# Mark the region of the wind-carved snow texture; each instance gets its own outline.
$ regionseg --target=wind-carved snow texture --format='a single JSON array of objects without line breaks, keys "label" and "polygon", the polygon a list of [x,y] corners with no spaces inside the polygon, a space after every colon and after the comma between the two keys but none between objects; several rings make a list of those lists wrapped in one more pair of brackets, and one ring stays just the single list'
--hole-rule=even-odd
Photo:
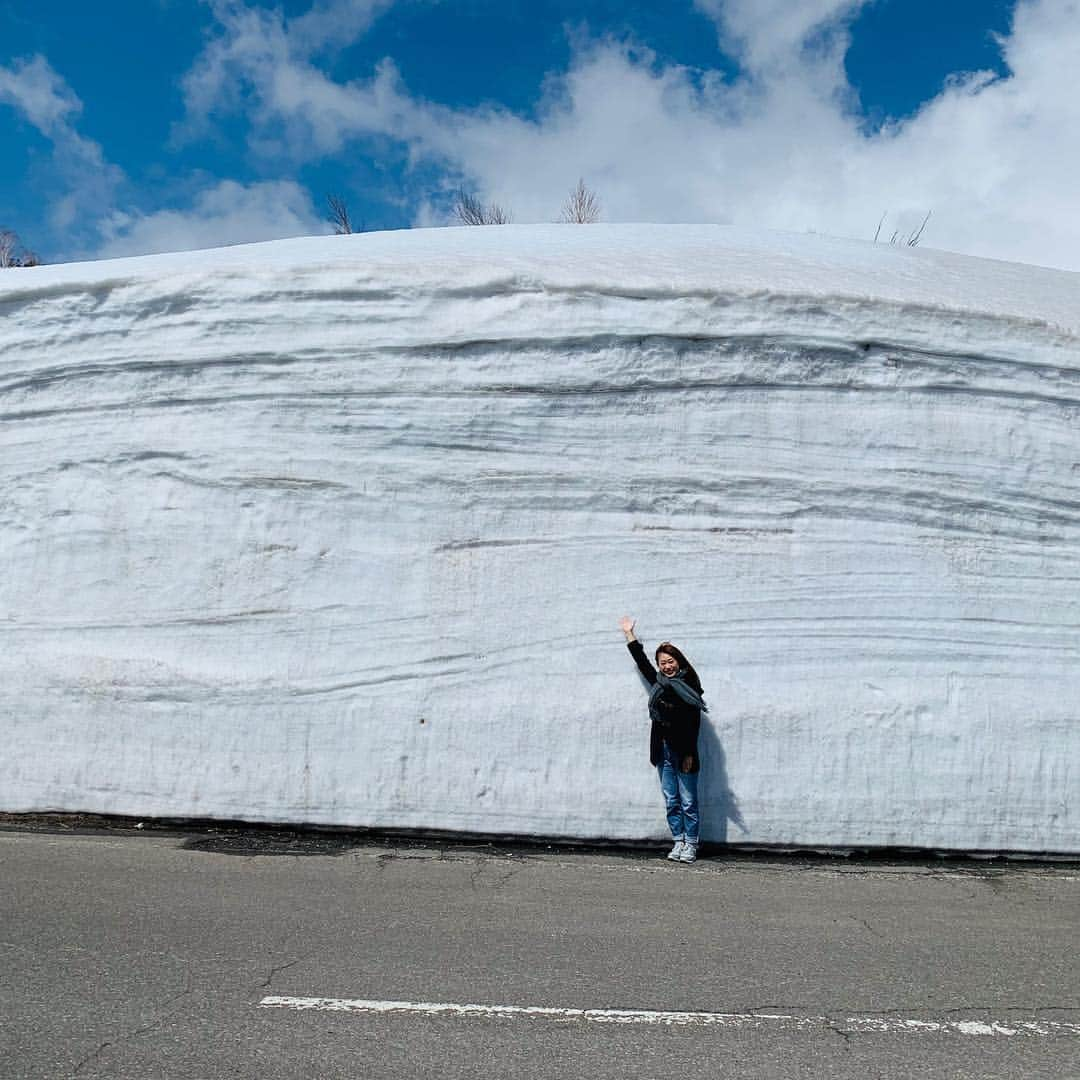
[{"label": "wind-carved snow texture", "polygon": [[573,837],[660,838],[666,829],[648,750],[646,695],[616,624],[628,612],[649,649],[669,637],[696,662],[712,712],[702,734],[704,838],[752,843],[1080,851],[1080,276],[911,249],[702,227],[549,226],[435,230],[300,240],[215,251],[6,272],[0,282],[0,732],[0,808],[228,818]]}]

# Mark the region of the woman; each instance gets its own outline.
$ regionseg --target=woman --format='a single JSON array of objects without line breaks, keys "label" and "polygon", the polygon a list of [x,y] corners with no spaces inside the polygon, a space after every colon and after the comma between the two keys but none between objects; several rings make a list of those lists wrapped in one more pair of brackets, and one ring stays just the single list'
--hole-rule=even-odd
[{"label": "woman", "polygon": [[668,823],[675,842],[667,859],[688,863],[696,862],[699,837],[700,817],[697,798],[697,784],[700,765],[697,749],[701,712],[705,708],[699,676],[681,651],[668,642],[661,643],[655,651],[658,672],[646,657],[643,647],[634,634],[635,621],[626,616],[619,620],[630,651],[642,675],[652,687],[649,698],[649,711],[651,719],[650,760],[657,767],[661,788],[665,798]]}]

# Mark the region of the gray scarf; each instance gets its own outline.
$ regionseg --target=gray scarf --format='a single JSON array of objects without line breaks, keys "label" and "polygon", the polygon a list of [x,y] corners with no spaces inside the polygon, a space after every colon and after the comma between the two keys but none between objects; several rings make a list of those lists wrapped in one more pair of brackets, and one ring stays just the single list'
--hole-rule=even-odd
[{"label": "gray scarf", "polygon": [[664,723],[659,712],[658,701],[665,688],[671,687],[684,702],[703,710],[707,708],[701,695],[696,691],[681,677],[681,673],[673,677],[669,677],[658,671],[655,683],[651,689],[649,697],[649,713],[652,720],[660,723]]}]

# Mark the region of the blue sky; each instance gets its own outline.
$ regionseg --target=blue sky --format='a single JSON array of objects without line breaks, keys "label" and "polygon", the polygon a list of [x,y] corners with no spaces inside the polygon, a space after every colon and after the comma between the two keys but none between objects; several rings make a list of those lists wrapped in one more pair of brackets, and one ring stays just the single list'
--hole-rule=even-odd
[{"label": "blue sky", "polygon": [[0,1],[0,222],[51,261],[236,242],[325,230],[325,196],[344,195],[354,218],[375,229],[444,224],[459,186],[511,209],[515,221],[552,220],[579,175],[599,193],[606,220],[713,221],[869,238],[883,213],[889,229],[908,230],[932,210],[925,243],[955,250],[1080,268],[1074,187],[1079,119],[1068,69],[1080,49],[1079,0],[671,0],[664,4],[591,0],[295,0],[277,5],[251,0]]}]

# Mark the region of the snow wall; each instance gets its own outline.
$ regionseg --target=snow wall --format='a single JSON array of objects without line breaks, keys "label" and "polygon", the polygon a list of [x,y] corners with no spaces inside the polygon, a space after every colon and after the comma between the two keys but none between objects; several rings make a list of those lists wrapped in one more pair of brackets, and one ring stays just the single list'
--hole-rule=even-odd
[{"label": "snow wall", "polygon": [[919,250],[700,227],[544,226],[420,231],[287,241],[216,251],[4,272],[0,285],[0,810],[81,811],[588,838],[661,838],[666,832],[656,778],[648,762],[646,695],[616,624],[629,612],[648,648],[669,637],[695,661],[713,709],[702,735],[704,839],[759,844],[1080,852],[1080,276]]}]

